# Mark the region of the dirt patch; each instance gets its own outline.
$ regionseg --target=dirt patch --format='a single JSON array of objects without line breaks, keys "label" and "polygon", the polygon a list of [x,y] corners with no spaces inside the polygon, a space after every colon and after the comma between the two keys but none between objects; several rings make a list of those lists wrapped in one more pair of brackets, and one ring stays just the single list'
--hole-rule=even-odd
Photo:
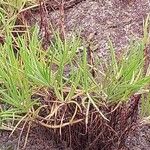
[{"label": "dirt patch", "polygon": [[[59,142],[55,140],[55,137],[53,137],[51,131],[45,128],[40,126],[35,125],[31,128],[27,142],[26,148],[24,149],[23,148],[26,136],[26,129],[20,138],[20,131],[18,132],[16,132],[10,137],[9,138],[10,132],[4,132],[0,131],[0,150],[42,150],[73,150],[67,146],[65,142]],[[21,142],[18,142],[19,141]]]},{"label": "dirt patch", "polygon": [[126,140],[125,144],[128,149],[131,150],[150,150],[150,124],[148,123],[141,123],[141,124],[134,126],[131,130],[130,134],[129,134],[127,139]]},{"label": "dirt patch", "polygon": [[[18,143],[19,136],[19,133],[21,132],[14,133],[14,135],[10,137],[9,138],[10,132],[4,131],[6,132],[0,132],[0,150],[40,150],[44,149],[45,150],[73,150],[73,149],[67,146],[66,142],[62,142],[54,140],[55,137],[52,137],[52,135],[51,131],[40,126],[33,126],[31,130],[28,139],[27,144],[25,149],[23,149],[23,147],[25,140],[25,131],[23,134],[20,139],[20,142]],[[131,128],[128,136],[125,142],[125,147],[120,149],[119,150],[146,150],[150,150],[150,124],[145,122],[144,123],[140,123],[140,122]],[[112,146],[109,150],[111,149],[114,150],[118,150],[118,149]],[[100,150],[102,149],[96,148],[92,149],[95,150]],[[18,145],[19,143],[19,149],[17,149],[18,147]],[[81,148],[81,150],[85,150],[83,149]],[[105,149],[103,150],[107,150],[109,149]]]},{"label": "dirt patch", "polygon": [[[70,7],[66,7],[65,12],[65,21],[64,19],[65,30],[68,36],[75,32],[75,33],[79,34],[87,41],[91,41],[94,45],[94,50],[98,55],[102,57],[107,56],[108,52],[108,36],[110,37],[117,51],[124,50],[133,39],[137,39],[141,37],[143,32],[143,22],[146,18],[150,11],[150,0],[129,0],[131,1],[123,0],[81,0],[76,3],[70,3]],[[50,9],[48,13],[48,21],[52,23],[53,27],[60,27],[60,11],[57,9],[52,10]],[[40,22],[40,18],[41,16],[39,12],[35,12],[34,16],[33,16],[28,20],[32,20],[29,22]],[[68,0],[66,5],[69,6]],[[48,10],[50,7],[48,4]]]},{"label": "dirt patch", "polygon": [[[130,43],[131,39],[135,39],[141,37],[143,28],[143,21],[147,16],[147,15],[150,11],[150,1],[148,0],[131,0],[130,2],[118,0],[86,0],[88,1],[83,1],[72,8],[65,11],[65,27],[68,34],[70,34],[74,31],[78,32],[81,31],[81,35],[87,40],[87,39],[91,38],[90,40],[92,41],[94,45],[97,45],[97,54],[103,57],[107,55],[108,51],[108,44],[107,46],[108,36],[109,36],[113,42],[115,47],[118,51],[123,49],[126,48],[129,43]],[[53,23],[53,25],[59,25],[59,11],[54,11],[56,12],[49,12],[49,15],[50,19]],[[92,32],[93,36],[91,37],[90,37]]]}]

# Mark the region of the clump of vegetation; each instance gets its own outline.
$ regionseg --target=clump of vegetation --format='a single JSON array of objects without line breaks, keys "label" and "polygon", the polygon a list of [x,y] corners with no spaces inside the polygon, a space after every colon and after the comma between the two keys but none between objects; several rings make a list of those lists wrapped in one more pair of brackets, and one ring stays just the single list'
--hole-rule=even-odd
[{"label": "clump of vegetation", "polygon": [[[52,129],[57,136],[57,138],[67,141],[74,149],[80,149],[81,145],[85,149],[94,149],[94,146],[101,148],[105,147],[107,150],[111,145],[118,148],[122,147],[124,140],[129,128],[137,121],[139,114],[139,104],[142,99],[147,94],[150,80],[149,71],[149,65],[145,66],[146,57],[145,56],[145,50],[148,44],[149,39],[148,30],[148,18],[145,23],[144,30],[144,35],[143,39],[131,43],[127,50],[118,57],[115,53],[111,40],[109,40],[110,56],[108,60],[106,61],[95,58],[93,65],[89,64],[87,50],[84,46],[79,36],[73,36],[69,40],[65,39],[62,39],[58,32],[54,32],[54,37],[47,50],[43,49],[41,40],[39,38],[39,32],[36,26],[26,30],[26,32],[21,35],[14,36],[10,27],[8,25],[3,32],[5,32],[5,39],[0,45],[1,52],[0,55],[0,117],[1,129],[7,129],[12,130],[12,134],[21,125],[23,131],[26,126],[28,127],[27,136],[28,136],[32,124],[36,123],[48,128]],[[1,11],[2,24],[4,25],[7,20],[5,13]],[[150,110],[143,111],[144,115]],[[141,105],[144,109],[145,104]]]}]

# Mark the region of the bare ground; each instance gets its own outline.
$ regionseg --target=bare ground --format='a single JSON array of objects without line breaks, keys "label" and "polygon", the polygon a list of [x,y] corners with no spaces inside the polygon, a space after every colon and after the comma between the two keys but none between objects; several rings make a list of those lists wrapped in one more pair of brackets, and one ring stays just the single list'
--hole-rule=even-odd
[{"label": "bare ground", "polygon": [[[74,32],[72,31],[81,32],[82,38],[83,36],[86,40],[90,40],[89,39],[94,42],[94,45],[97,45],[97,49],[98,55],[102,56],[106,56],[108,48],[107,42],[108,40],[108,36],[110,37],[113,42],[115,47],[118,51],[123,49],[126,48],[132,38],[133,39],[138,38],[142,36],[142,31],[143,21],[147,16],[147,15],[150,11],[150,1],[148,0],[129,0],[129,2],[126,0],[87,0],[79,3],[75,6],[72,8],[66,10],[65,13],[65,27],[68,34]],[[59,11],[54,11],[49,13],[49,17],[52,22],[56,25],[59,24]],[[93,37],[91,39],[91,35],[92,33]]]}]

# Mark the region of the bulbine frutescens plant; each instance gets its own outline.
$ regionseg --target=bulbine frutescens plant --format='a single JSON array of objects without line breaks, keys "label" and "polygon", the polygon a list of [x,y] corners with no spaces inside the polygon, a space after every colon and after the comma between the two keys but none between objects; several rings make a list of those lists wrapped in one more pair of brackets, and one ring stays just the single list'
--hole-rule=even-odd
[{"label": "bulbine frutescens plant", "polygon": [[[39,114],[41,109],[49,107],[46,102],[42,105],[41,101],[38,101],[39,97],[38,96],[36,101],[32,98],[34,94],[38,93],[40,88],[45,90],[46,92],[44,96],[48,95],[51,90],[55,96],[48,114],[40,123],[43,125],[55,128],[60,126],[58,125],[48,124],[44,124],[42,121],[48,118],[50,119],[55,116],[57,116],[58,111],[60,111],[66,105],[75,105],[75,111],[71,117],[65,124],[66,126],[67,124],[80,121],[84,118],[73,121],[77,112],[82,111],[81,107],[83,107],[76,101],[77,97],[81,96],[85,99],[88,97],[90,100],[88,105],[93,104],[96,109],[99,110],[97,106],[90,96],[90,94],[94,89],[97,85],[95,84],[88,67],[87,60],[86,49],[83,50],[83,56],[80,58],[77,57],[77,52],[79,51],[81,44],[79,37],[75,37],[68,41],[62,41],[60,37],[56,32],[55,36],[54,41],[46,52],[43,50],[38,35],[37,28],[35,28],[32,33],[32,35],[28,32],[29,33],[17,37],[14,43],[11,33],[7,35],[4,45],[1,44],[0,64],[1,94],[1,103],[4,107],[1,108],[1,119],[2,121],[10,119],[16,120],[24,116],[22,121],[28,118],[29,120],[36,119],[36,117],[40,117]],[[65,73],[65,69],[69,69],[69,72]],[[83,101],[84,107],[88,107],[87,106]],[[47,99],[48,100],[51,104],[51,99]]]},{"label": "bulbine frutescens plant", "polygon": [[19,120],[24,116],[31,111],[31,109],[36,102],[37,101],[32,100],[31,102],[31,97],[32,93],[30,83],[28,79],[25,75],[22,62],[18,55],[14,53],[14,47],[12,39],[10,35],[9,34],[5,41],[4,45],[0,45],[1,50],[0,59],[0,64],[1,62],[0,69],[0,79],[1,83],[0,90],[1,95],[0,100],[1,107],[0,116],[1,121],[7,122],[9,120]]},{"label": "bulbine frutescens plant", "polygon": [[[75,105],[76,109],[70,119],[71,120],[64,121],[65,123],[61,122],[63,119],[60,121],[62,125],[61,126],[66,125],[73,123],[77,112],[82,111],[81,107],[83,107],[76,101],[78,97],[82,96],[85,99],[91,95],[87,93],[91,93],[97,85],[93,82],[94,80],[91,75],[88,69],[87,57],[85,48],[83,51],[83,56],[79,59],[77,53],[81,46],[81,42],[79,37],[74,37],[70,40],[66,40],[62,41],[58,33],[54,34],[54,42],[51,43],[51,45],[47,51],[43,51],[40,44],[38,39],[36,29],[33,33],[32,37],[29,41],[28,49],[23,47],[20,50],[20,54],[22,59],[24,63],[24,68],[27,76],[31,83],[37,87],[44,88],[47,92],[51,89],[56,97],[54,104],[49,104],[51,108],[51,114],[44,118],[49,118],[49,120],[55,116],[57,116],[58,112],[60,111],[69,105]],[[59,125],[44,124],[41,120],[41,124],[51,128],[60,127]],[[95,103],[91,98],[89,103],[91,103],[95,106],[97,110],[99,110],[97,105]],[[25,46],[24,40],[20,40],[20,44]],[[81,119],[74,121],[77,122],[83,120]],[[51,103],[51,99],[47,100]],[[40,109],[37,110],[40,112]],[[43,107],[47,107],[47,105]],[[67,111],[64,113],[68,113]],[[26,49],[26,51],[23,50]]]},{"label": "bulbine frutescens plant", "polygon": [[25,5],[29,5],[31,7],[35,7],[35,4],[39,1],[35,0],[1,0],[0,3],[0,7],[1,7],[10,13],[10,15],[11,15],[16,12],[18,11],[18,12],[22,11],[22,8],[23,10]]},{"label": "bulbine frutescens plant", "polygon": [[[14,38],[12,34],[7,30],[5,41],[0,46],[1,51],[0,56],[0,118],[2,124],[10,124],[14,126],[13,132],[19,124],[24,122],[25,125],[28,121],[31,127],[31,122],[36,122],[48,128],[60,128],[70,125],[81,123],[88,129],[90,122],[97,115],[105,124],[110,122],[111,114],[120,106],[118,105],[128,101],[132,95],[146,93],[150,80],[149,71],[145,71],[144,67],[145,65],[145,58],[144,51],[148,41],[148,35],[146,31],[147,26],[145,26],[144,38],[138,41],[131,43],[130,47],[119,57],[117,57],[111,41],[109,39],[110,55],[108,61],[96,60],[98,66],[92,66],[88,64],[87,50],[81,42],[80,38],[77,36],[73,36],[69,39],[62,40],[58,32],[56,31],[49,47],[47,50],[43,50],[41,41],[38,38],[38,27],[33,28],[25,33]],[[109,112],[105,112],[113,103],[116,107]],[[94,68],[95,76],[91,73]],[[2,127],[6,130],[6,125]]]},{"label": "bulbine frutescens plant", "polygon": [[14,33],[19,32],[25,32],[25,28],[28,27],[23,23],[26,19],[25,15],[23,13],[28,11],[35,7],[37,7],[40,5],[37,2],[37,0],[1,0],[0,3],[0,37],[6,36],[5,35],[7,31],[8,30]]},{"label": "bulbine frutescens plant", "polygon": [[149,67],[149,63],[147,63],[147,57],[145,52],[149,43],[149,32],[148,34],[149,28],[149,18],[148,16],[144,24],[144,35],[142,39],[133,41],[130,44],[124,51],[121,55],[117,55],[114,50],[113,45],[110,39],[109,38],[108,43],[110,50],[110,55],[107,62],[100,62],[101,67],[102,66],[100,82],[102,83],[103,88],[103,92],[105,96],[105,99],[109,102],[113,102],[128,101],[128,100],[131,95],[147,93],[148,91],[145,87],[145,85],[148,85],[150,80]]},{"label": "bulbine frutescens plant", "polygon": [[[85,109],[85,117],[75,121],[76,122],[80,121],[83,119],[88,123],[88,117],[91,105],[104,119],[108,120],[100,109],[100,106],[109,103],[118,103],[121,101],[128,101],[131,95],[143,92],[145,85],[149,84],[150,78],[149,76],[145,76],[143,71],[144,67],[144,44],[143,40],[135,43],[132,43],[128,50],[117,60],[111,41],[109,41],[110,50],[111,54],[108,62],[100,61],[101,70],[95,69],[96,76],[93,78],[91,71],[90,65],[88,65],[86,48],[83,48],[79,37],[75,36],[69,40],[62,41],[58,33],[54,33],[54,39],[47,51],[43,51],[40,40],[38,38],[38,32],[37,28],[35,28],[22,36],[18,36],[15,41],[15,46],[11,33],[7,35],[4,45],[1,44],[0,62],[1,96],[1,119],[3,120],[20,118],[24,115],[28,114],[31,117],[40,117],[41,109],[49,107],[47,103],[42,104],[39,100],[40,96],[35,100],[32,98],[34,94],[39,93],[40,89],[44,90],[43,96],[48,95],[49,91],[53,92],[55,100],[45,99],[50,102],[50,107],[47,115],[39,122],[43,125],[53,128],[63,126],[63,120],[66,126],[75,120],[76,113],[81,112]],[[51,123],[47,121],[47,124],[43,123],[48,117],[50,121],[61,109],[71,104],[75,105],[74,113],[66,123],[62,118],[57,125],[52,121]]]},{"label": "bulbine frutescens plant", "polygon": [[[144,50],[143,43],[141,42],[134,42],[125,53],[120,56],[119,60],[117,60],[113,50],[111,46],[111,50],[112,56],[107,64],[104,64],[105,69],[106,67],[105,77],[103,77],[103,81],[107,83],[103,84],[107,86],[104,89],[105,92],[107,96],[107,100],[110,101],[119,101],[126,101],[129,97],[137,92],[138,92],[139,94],[141,89],[143,91],[142,87],[145,87],[143,86],[149,83],[149,81],[150,77],[144,75]],[[111,41],[110,44],[111,45]]]}]

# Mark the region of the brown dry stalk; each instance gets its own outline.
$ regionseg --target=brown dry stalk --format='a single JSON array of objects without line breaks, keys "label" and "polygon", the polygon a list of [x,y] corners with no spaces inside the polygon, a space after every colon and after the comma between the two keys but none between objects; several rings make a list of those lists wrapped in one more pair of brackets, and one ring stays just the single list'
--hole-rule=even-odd
[{"label": "brown dry stalk", "polygon": [[59,129],[66,126],[73,125],[82,121],[84,120],[82,119],[77,119],[79,120],[70,121],[72,122],[63,123],[59,125],[50,125],[40,121],[41,122],[36,122],[43,126],[47,128],[55,129]]},{"label": "brown dry stalk", "polygon": [[60,31],[62,39],[65,40],[66,39],[65,28],[64,22],[65,20],[64,5],[64,0],[61,0],[60,9],[59,7],[60,13]]},{"label": "brown dry stalk", "polygon": [[45,1],[40,0],[40,15],[41,19],[40,24],[41,22],[40,27],[40,32],[42,36],[41,39],[42,37],[42,43],[43,43],[42,45],[44,49],[47,49],[50,43],[51,37],[50,29],[49,25],[48,16],[48,12],[46,6]]},{"label": "brown dry stalk", "polygon": [[147,48],[144,49],[144,59],[145,57],[144,62],[144,72],[146,75],[148,67],[150,63],[150,45],[149,45],[145,47]]},{"label": "brown dry stalk", "polygon": [[2,35],[0,35],[0,44],[4,44],[5,40],[4,36]]},{"label": "brown dry stalk", "polygon": [[94,78],[95,76],[95,71],[93,67],[94,67],[94,59],[93,52],[90,46],[90,45],[86,48],[88,49],[89,59],[89,63],[91,67],[91,73]]}]

